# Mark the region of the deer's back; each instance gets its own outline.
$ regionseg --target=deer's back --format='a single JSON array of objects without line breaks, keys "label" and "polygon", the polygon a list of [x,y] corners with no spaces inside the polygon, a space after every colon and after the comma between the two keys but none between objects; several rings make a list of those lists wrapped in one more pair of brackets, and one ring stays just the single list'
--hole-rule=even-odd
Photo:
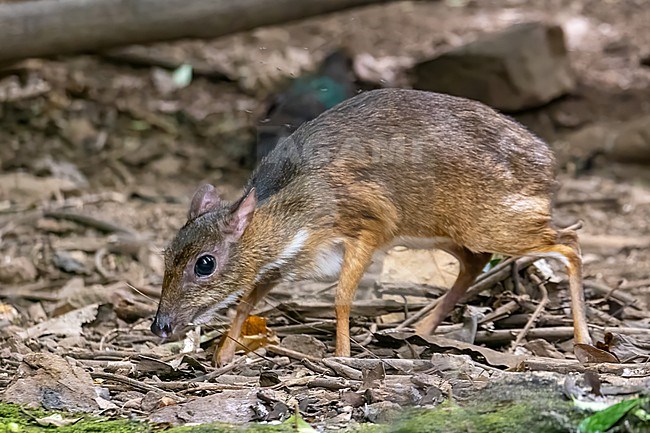
[{"label": "deer's back", "polygon": [[383,89],[364,93],[342,103],[302,126],[262,161],[253,179],[262,201],[280,192],[290,196],[306,190],[310,199],[346,218],[363,216],[368,219],[394,218],[396,234],[414,236],[478,236],[479,231],[491,230],[502,217],[514,223],[525,223],[532,218],[547,221],[554,182],[554,159],[547,145],[516,122],[477,102],[441,94],[403,89]]}]

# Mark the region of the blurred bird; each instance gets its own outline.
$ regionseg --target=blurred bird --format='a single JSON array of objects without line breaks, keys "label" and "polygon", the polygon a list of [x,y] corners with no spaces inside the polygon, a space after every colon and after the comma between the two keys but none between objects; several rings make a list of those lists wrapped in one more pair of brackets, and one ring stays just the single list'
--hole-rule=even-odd
[{"label": "blurred bird", "polygon": [[258,123],[257,143],[255,156],[257,161],[270,152],[280,140],[287,137],[303,123],[315,118],[324,111],[353,96],[357,93],[356,81],[352,66],[352,60],[343,50],[338,50],[327,56],[319,67],[317,71],[297,78],[293,80],[286,91],[273,97],[265,116]]}]

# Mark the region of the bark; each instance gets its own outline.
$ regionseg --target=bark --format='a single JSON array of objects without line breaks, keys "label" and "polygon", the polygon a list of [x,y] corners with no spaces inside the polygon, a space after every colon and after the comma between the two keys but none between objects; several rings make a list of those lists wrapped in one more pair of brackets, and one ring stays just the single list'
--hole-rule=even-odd
[{"label": "bark", "polygon": [[188,38],[214,38],[263,26],[272,25],[360,6],[386,2],[392,0],[56,0],[41,0],[20,2],[0,3],[0,63],[27,58],[97,51],[125,45],[157,42]]}]

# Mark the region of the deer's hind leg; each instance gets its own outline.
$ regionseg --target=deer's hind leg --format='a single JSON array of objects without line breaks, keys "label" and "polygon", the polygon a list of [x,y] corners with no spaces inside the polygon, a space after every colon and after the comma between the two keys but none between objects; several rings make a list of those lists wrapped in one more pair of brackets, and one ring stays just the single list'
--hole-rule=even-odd
[{"label": "deer's hind leg", "polygon": [[551,227],[548,219],[540,218],[532,225],[533,217],[527,220],[521,218],[513,222],[512,227],[524,227],[520,230],[505,230],[501,232],[505,235],[494,238],[490,248],[493,252],[513,256],[522,256],[545,257],[556,259],[565,265],[569,279],[569,287],[574,328],[574,342],[578,344],[591,344],[592,340],[589,334],[586,313],[585,301],[582,282],[582,260],[576,232],[570,229],[563,229],[557,230]]},{"label": "deer's hind leg", "polygon": [[454,283],[451,288],[440,300],[431,312],[417,323],[416,328],[417,333],[421,335],[431,335],[435,330],[450,313],[483,269],[490,259],[491,253],[474,253],[466,248],[450,242],[449,244],[436,246],[452,255],[459,261],[459,273]]},{"label": "deer's hind leg", "polygon": [[569,229],[555,230],[550,227],[546,230],[553,231],[555,242],[536,246],[521,252],[521,255],[541,256],[545,256],[557,259],[565,265],[569,279],[569,287],[574,328],[574,343],[579,344],[592,344],[592,340],[589,334],[586,312],[586,307],[583,288],[582,275],[582,263],[581,254],[576,231]]}]

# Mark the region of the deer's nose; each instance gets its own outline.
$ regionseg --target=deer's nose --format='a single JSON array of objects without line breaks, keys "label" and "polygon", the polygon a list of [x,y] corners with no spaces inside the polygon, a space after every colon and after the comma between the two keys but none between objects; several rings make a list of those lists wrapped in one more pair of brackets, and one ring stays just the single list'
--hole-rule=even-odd
[{"label": "deer's nose", "polygon": [[158,336],[165,338],[172,335],[172,327],[171,318],[167,315],[161,314],[157,314],[151,326],[151,331]]}]

